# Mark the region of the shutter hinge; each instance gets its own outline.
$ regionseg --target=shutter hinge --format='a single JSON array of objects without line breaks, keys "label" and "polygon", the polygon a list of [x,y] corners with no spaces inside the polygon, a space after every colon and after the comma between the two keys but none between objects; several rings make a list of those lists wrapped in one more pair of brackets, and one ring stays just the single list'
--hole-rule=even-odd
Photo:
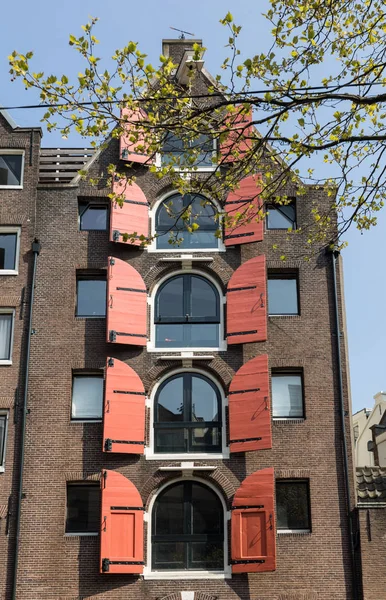
[{"label": "shutter hinge", "polygon": [[142,441],[138,441],[120,440],[115,440],[108,438],[105,441],[105,451],[112,451],[112,444],[126,444],[139,445],[144,446],[146,442]]},{"label": "shutter hinge", "polygon": [[102,572],[108,572],[109,570],[109,566],[110,562],[108,558],[104,558],[103,560],[102,558]]},{"label": "shutter hinge", "polygon": [[258,330],[251,330],[249,331],[244,331],[231,333],[227,333],[227,337],[235,336],[239,335],[243,335],[254,334],[258,333]]},{"label": "shutter hinge", "polygon": [[225,240],[230,239],[246,237],[249,237],[254,235],[254,232],[248,232],[250,233],[235,234],[223,236]]},{"label": "shutter hinge", "polygon": [[113,266],[115,265],[115,260],[114,258],[110,258],[110,265]]},{"label": "shutter hinge", "polygon": [[240,439],[232,440],[234,439],[230,440],[231,445],[233,443],[239,443],[253,441],[261,441],[262,439],[262,437],[253,437],[251,438]]},{"label": "shutter hinge", "polygon": [[256,559],[252,560],[232,560],[230,561],[232,565],[245,564],[264,564],[266,561],[263,559]]},{"label": "shutter hinge", "polygon": [[116,342],[117,334],[118,333],[114,330],[110,330],[109,333],[109,341],[112,342]]},{"label": "shutter hinge", "polygon": [[112,440],[109,438],[108,437],[105,441],[104,447],[105,451],[112,451]]},{"label": "shutter hinge", "polygon": [[231,506],[231,510],[246,509],[264,509],[264,505],[255,505],[251,506],[247,505],[242,505],[240,506]]},{"label": "shutter hinge", "polygon": [[119,242],[120,234],[121,233],[117,230],[113,230],[113,232],[112,237],[114,242]]},{"label": "shutter hinge", "polygon": [[109,358],[108,362],[108,366],[110,367],[114,367],[114,360],[113,358]]},{"label": "shutter hinge", "polygon": [[243,286],[245,287],[241,287],[231,288],[227,290],[229,294],[229,292],[235,292],[251,290],[256,289],[257,286]]},{"label": "shutter hinge", "polygon": [[106,488],[107,472],[107,470],[104,470],[103,473],[103,478],[104,488]]},{"label": "shutter hinge", "polygon": [[228,395],[237,394],[242,394],[246,393],[259,392],[260,390],[260,388],[251,388],[253,389],[249,389],[234,391],[230,391],[229,390]]},{"label": "shutter hinge", "polygon": [[108,572],[109,570],[109,565],[144,565],[144,561],[112,561],[108,558],[104,558],[103,560],[102,558],[102,572]]}]

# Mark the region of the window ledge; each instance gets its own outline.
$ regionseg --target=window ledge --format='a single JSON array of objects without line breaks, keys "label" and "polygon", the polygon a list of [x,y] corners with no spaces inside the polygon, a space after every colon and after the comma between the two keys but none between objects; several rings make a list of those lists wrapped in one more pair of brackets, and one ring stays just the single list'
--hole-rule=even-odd
[{"label": "window ledge", "polygon": [[3,269],[5,270],[0,270],[0,276],[18,275],[18,271],[16,270],[11,270]]},{"label": "window ledge", "polygon": [[[172,248],[164,249],[148,246],[147,249],[149,253],[157,253],[162,254],[160,253],[168,254],[175,253],[173,254],[188,253],[192,254],[205,253],[213,253],[226,252],[226,248],[215,248],[207,249],[209,248],[197,249],[190,249]],[[208,257],[202,258],[197,257],[197,260],[209,260]],[[177,256],[172,260],[177,261],[181,259]],[[214,260],[211,256],[210,260]]]},{"label": "window ledge", "polygon": [[[145,453],[146,460],[157,460],[161,461],[166,460],[170,461],[173,460],[177,460],[181,461],[186,460],[220,460],[229,459],[229,451],[222,453],[212,453],[182,454],[175,454],[167,453],[163,454]],[[164,469],[161,467],[162,471]],[[177,468],[180,470],[180,467]]]},{"label": "window ledge", "polygon": [[64,536],[66,538],[70,538],[75,539],[73,538],[88,537],[94,537],[99,536],[99,533],[97,532],[83,532],[85,533],[79,532],[75,532],[73,533],[65,533]]},{"label": "window ledge", "polygon": [[183,580],[224,579],[231,578],[231,572],[222,572],[200,571],[195,572],[193,571],[189,572],[183,571],[167,571],[163,572],[146,572],[142,575],[145,580]]},{"label": "window ledge", "polygon": [[180,354],[175,356],[167,355],[161,355],[158,359],[158,360],[165,361],[170,361],[171,359],[182,360],[212,360],[215,358],[214,355],[193,355],[193,353],[189,353],[181,352]]},{"label": "window ledge", "polygon": [[12,360],[7,360],[3,359],[5,360],[0,360],[0,366],[5,365],[3,366],[12,365]]},{"label": "window ledge", "polygon": [[306,420],[305,419],[304,417],[273,417],[273,422],[278,423],[291,423],[293,424],[302,423]]},{"label": "window ledge", "polygon": [[311,533],[311,531],[307,529],[303,530],[292,530],[290,529],[286,530],[282,529],[284,530],[277,530],[277,534],[280,535],[288,535],[299,536],[310,535]]},{"label": "window ledge", "polygon": [[165,257],[159,258],[160,262],[176,262],[178,261],[191,263],[189,262],[200,262],[204,261],[209,262],[213,262],[214,258],[209,256],[194,256],[191,254],[184,254],[186,255],[182,255],[170,257]]},{"label": "window ledge", "polygon": [[98,418],[100,419],[82,419],[71,419],[70,422],[72,424],[86,424],[88,423],[93,424],[98,423],[102,423],[102,418]]},{"label": "window ledge", "polygon": [[87,319],[98,320],[96,319],[102,320],[106,320],[106,316],[85,316],[75,315],[76,322],[77,321],[83,321]]},{"label": "window ledge", "polygon": [[269,319],[275,318],[286,319],[291,319],[296,318],[294,319],[298,319],[302,316],[299,314],[273,314],[271,315],[272,314],[268,315]]},{"label": "window ledge", "polygon": [[163,466],[159,467],[159,471],[181,471],[185,474],[190,474],[194,471],[212,471],[217,469],[217,465],[195,465],[194,462],[190,462],[181,462],[179,466]]},{"label": "window ledge", "polygon": [[[192,354],[195,352],[220,352],[228,350],[226,345],[220,347],[214,348],[170,348],[170,349],[151,346],[148,342],[147,349],[148,352],[163,354],[164,353],[176,354],[174,357],[169,355],[168,358],[173,358],[177,359],[188,358],[192,359],[197,358]],[[164,357],[163,360],[167,360]]]},{"label": "window ledge", "polygon": [[4,473],[5,471],[5,467],[4,466],[0,466],[0,473]]},{"label": "window ledge", "polygon": [[23,186],[18,186],[4,185],[0,185],[0,189],[23,189]]}]

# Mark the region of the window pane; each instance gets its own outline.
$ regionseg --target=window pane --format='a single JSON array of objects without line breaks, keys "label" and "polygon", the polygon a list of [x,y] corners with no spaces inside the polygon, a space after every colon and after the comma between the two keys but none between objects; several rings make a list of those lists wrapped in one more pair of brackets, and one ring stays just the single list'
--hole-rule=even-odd
[{"label": "window pane", "polygon": [[194,422],[205,421],[203,422],[217,421],[219,420],[218,409],[218,397],[216,392],[209,382],[200,377],[194,376],[192,378],[192,421]]},{"label": "window pane", "polygon": [[193,483],[192,486],[192,526],[191,533],[195,534],[218,535],[222,533],[223,529],[223,512],[221,502],[216,493],[207,487]]},{"label": "window pane", "polygon": [[302,379],[300,375],[295,375],[274,374],[272,377],[272,394],[273,416],[286,417],[303,417],[303,412]]},{"label": "window pane", "polygon": [[16,267],[15,263],[16,259],[17,237],[17,233],[0,233],[0,269],[9,270],[14,270]]},{"label": "window pane", "polygon": [[297,282],[297,278],[285,278],[281,279],[277,278],[268,279],[268,293],[269,315],[281,315],[298,314]]},{"label": "window pane", "polygon": [[0,360],[10,360],[11,356],[10,354],[11,346],[12,323],[13,319],[13,314],[0,314]]},{"label": "window pane", "polygon": [[189,347],[217,347],[219,344],[219,325],[215,324],[194,324],[185,326],[189,329]]},{"label": "window pane", "polygon": [[268,229],[292,229],[295,224],[295,204],[283,205],[280,206],[271,204],[267,206],[268,215],[267,216],[267,225]]},{"label": "window pane", "polygon": [[153,568],[157,570],[181,570],[185,568],[185,563],[184,559],[185,553],[185,544],[182,542],[174,541],[169,543],[155,542],[152,544],[153,560]]},{"label": "window pane", "polygon": [[104,382],[102,376],[75,376],[73,379],[72,402],[72,419],[102,419],[102,414],[103,394]]},{"label": "window pane", "polygon": [[98,532],[100,523],[100,490],[98,485],[68,485],[67,490],[67,505],[66,528],[66,532],[80,533],[93,532]]},{"label": "window pane", "polygon": [[21,182],[22,158],[23,160],[22,154],[0,154],[0,185],[5,186],[7,185],[12,186],[19,186]]},{"label": "window pane", "polygon": [[180,376],[168,381],[162,388],[158,395],[157,406],[158,407],[157,416],[158,422],[174,422],[183,421],[183,376]]},{"label": "window pane", "polygon": [[215,427],[202,427],[190,430],[191,439],[191,443],[190,452],[221,452],[221,432],[219,428]]},{"label": "window pane", "polygon": [[310,529],[309,514],[309,509],[308,486],[307,482],[277,482],[276,489],[277,515],[278,529]]},{"label": "window pane", "polygon": [[191,554],[190,567],[193,571],[195,569],[210,570],[219,570],[223,569],[224,563],[223,541],[218,542],[191,542],[190,547]]},{"label": "window pane", "polygon": [[78,295],[77,300],[77,316],[105,316],[106,312],[106,281],[101,279],[96,280],[86,279],[79,279],[77,286]]},{"label": "window pane", "polygon": [[[157,229],[168,230],[172,227],[176,229],[175,224],[178,216],[182,213],[183,209],[183,196],[179,195],[174,195],[166,199],[161,205],[157,213]],[[180,222],[180,227],[176,228],[184,228],[184,224]]]},{"label": "window pane", "polygon": [[219,305],[218,295],[212,285],[207,280],[193,276],[191,278],[191,298],[190,317],[203,317],[219,321],[219,314],[218,303]]},{"label": "window pane", "polygon": [[178,484],[169,487],[157,498],[155,509],[155,528],[154,535],[175,535],[185,533],[184,528],[184,484]]},{"label": "window pane", "polygon": [[156,429],[155,434],[155,451],[163,453],[182,453],[188,451],[188,432],[186,428],[176,429],[163,429]]},{"label": "window pane", "polygon": [[107,206],[90,206],[86,203],[79,203],[80,227],[81,230],[106,230],[107,226]]},{"label": "window pane", "polygon": [[156,327],[156,347],[171,348],[175,348],[186,347],[183,340],[184,330],[184,325],[180,324],[167,324],[163,325],[157,324]]},{"label": "window pane", "polygon": [[183,276],[180,277],[176,277],[169,280],[163,285],[157,299],[157,317],[161,322],[169,317],[185,317],[183,306]]},{"label": "window pane", "polygon": [[5,435],[6,421],[6,416],[4,415],[0,415],[0,466],[3,466],[4,462]]},{"label": "window pane", "polygon": [[188,347],[217,347],[219,344],[219,325],[215,324],[204,324],[175,324],[156,325],[156,347],[173,348]]}]

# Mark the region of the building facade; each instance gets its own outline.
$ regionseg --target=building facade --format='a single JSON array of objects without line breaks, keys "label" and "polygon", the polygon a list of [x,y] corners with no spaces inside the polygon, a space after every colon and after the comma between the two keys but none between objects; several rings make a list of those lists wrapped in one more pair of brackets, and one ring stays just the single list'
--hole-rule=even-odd
[{"label": "building facade", "polygon": [[[177,248],[168,245],[165,201],[183,207],[185,201],[166,179],[157,179],[121,139],[91,156],[88,150],[39,150],[40,132],[17,130],[1,115],[0,158],[4,156],[5,185],[1,187],[0,238],[5,256],[1,278],[0,343],[3,353],[0,386],[0,421],[5,459],[0,477],[0,553],[9,558],[0,565],[0,597],[36,600],[96,598],[101,599],[236,600],[340,600],[359,597],[354,580],[349,518],[354,500],[350,435],[348,381],[345,343],[337,350],[336,296],[340,317],[338,329],[344,333],[341,261],[323,250],[304,262],[300,236],[288,240],[287,231],[295,222],[305,228],[314,204],[325,206],[331,201],[323,191],[312,188],[297,198],[296,187],[282,191],[294,200],[284,213],[272,204],[266,222],[247,224],[217,240],[210,205],[201,216],[201,230]],[[137,175],[122,207],[110,205],[104,173],[111,162]],[[25,307],[29,308],[34,260],[36,272],[24,437],[20,409],[26,372]],[[165,40],[162,51],[183,68],[192,41]],[[253,176],[240,182],[240,190],[224,198],[226,211],[257,189]],[[147,249],[125,241],[122,232],[158,232],[159,238]],[[20,512],[20,533],[17,537],[18,450],[25,439]],[[76,174],[82,164],[100,183],[93,187]],[[212,81],[204,66],[195,85],[205,90]],[[283,264],[272,246],[279,245],[289,259]],[[12,186],[6,177],[18,177],[18,164],[25,176]],[[342,437],[341,409],[345,415],[346,439]],[[345,472],[352,491],[346,503]],[[13,153],[24,156],[24,163],[11,162]],[[31,246],[35,238],[42,244],[38,251]],[[346,471],[342,442],[347,446]]]},{"label": "building facade", "polygon": [[[378,445],[383,443],[385,436],[382,437],[382,419],[385,420],[386,406],[386,393],[380,391],[374,397],[374,405],[372,409],[365,408],[355,413],[352,420],[354,444],[355,446],[355,462],[357,467],[369,467],[383,465],[377,458],[375,450]],[[381,458],[386,458],[385,444],[380,447]],[[373,431],[376,427],[376,433]]]}]

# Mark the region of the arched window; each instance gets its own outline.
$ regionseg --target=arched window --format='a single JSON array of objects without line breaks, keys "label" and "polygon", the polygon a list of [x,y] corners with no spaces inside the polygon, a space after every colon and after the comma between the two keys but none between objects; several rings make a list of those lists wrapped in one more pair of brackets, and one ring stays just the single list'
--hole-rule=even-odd
[{"label": "arched window", "polygon": [[168,453],[221,452],[221,397],[218,389],[212,381],[200,374],[185,372],[171,377],[161,384],[156,394],[154,416],[155,452]]},{"label": "arched window", "polygon": [[[156,216],[156,245],[158,249],[185,249],[218,248],[219,242],[219,238],[215,234],[219,227],[218,221],[215,220],[216,209],[212,203],[202,196],[197,194],[187,194],[183,196],[180,194],[175,194],[163,201],[157,211]],[[196,224],[200,227],[192,233],[187,230],[187,226],[190,226]],[[169,241],[178,240],[178,244],[170,244]]]},{"label": "arched window", "polygon": [[152,570],[212,570],[217,571],[224,569],[224,518],[222,502],[216,493],[208,487],[200,483],[192,481],[186,481],[173,484],[160,493],[155,502],[152,517]]},{"label": "arched window", "polygon": [[161,285],[155,300],[155,346],[161,348],[214,348],[219,346],[220,314],[220,303],[218,291],[212,283],[202,276],[190,274],[173,276]]}]

